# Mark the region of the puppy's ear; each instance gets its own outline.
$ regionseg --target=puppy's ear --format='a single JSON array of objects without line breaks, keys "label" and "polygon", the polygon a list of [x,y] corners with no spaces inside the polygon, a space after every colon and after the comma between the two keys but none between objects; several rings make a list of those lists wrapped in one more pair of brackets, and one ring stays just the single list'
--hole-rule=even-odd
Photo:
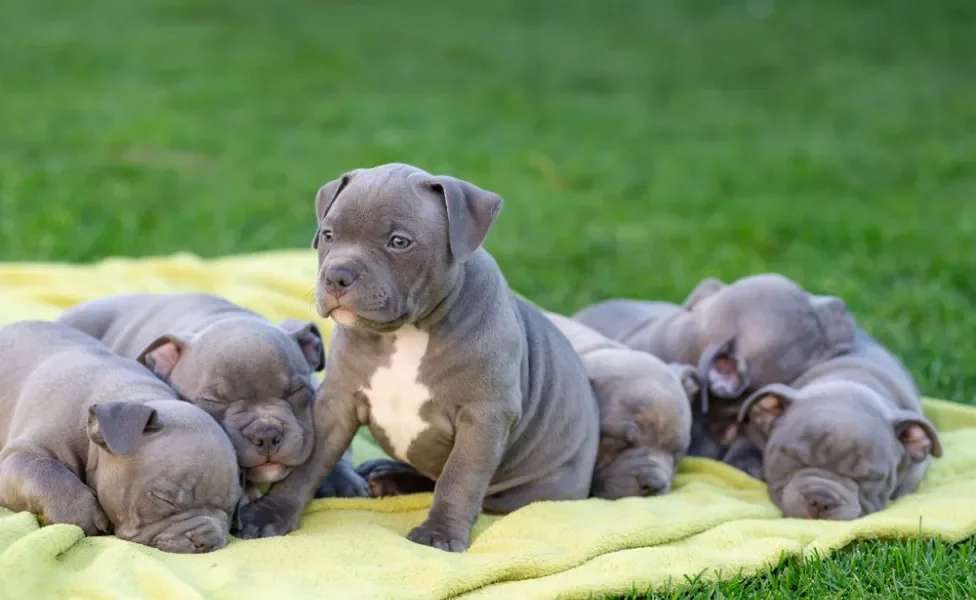
[{"label": "puppy's ear", "polygon": [[703,401],[705,393],[710,394],[722,399],[730,400],[739,398],[752,383],[752,377],[748,363],[737,354],[737,340],[733,337],[721,344],[714,344],[707,347],[699,360],[698,370],[704,382]]},{"label": "puppy's ear", "polygon": [[90,405],[87,423],[87,434],[90,440],[104,449],[116,455],[125,455],[132,451],[146,434],[162,430],[163,425],[155,409],[145,405],[127,402],[113,402]]},{"label": "puppy's ear", "polygon": [[160,378],[166,382],[188,346],[188,336],[176,334],[166,334],[156,339],[143,349],[137,357],[137,361],[144,365]]},{"label": "puppy's ear", "polygon": [[810,301],[820,327],[824,334],[826,346],[824,355],[819,359],[824,360],[850,351],[853,346],[856,332],[856,324],[844,301],[838,297],[811,295]]},{"label": "puppy's ear", "polygon": [[321,333],[317,325],[313,322],[294,319],[285,319],[278,326],[293,337],[301,349],[312,371],[321,371],[325,365],[324,345]]},{"label": "puppy's ear", "polygon": [[358,169],[346,173],[336,180],[331,181],[324,185],[318,190],[315,200],[316,222],[316,231],[311,244],[312,248],[318,249],[321,230],[320,223],[339,194],[359,171]]},{"label": "puppy's ear", "polygon": [[600,433],[601,437],[607,437],[619,440],[631,445],[635,444],[638,440],[639,434],[639,429],[636,423],[631,421],[615,419],[600,423]]},{"label": "puppy's ear", "polygon": [[706,278],[697,284],[696,286],[684,301],[681,306],[686,310],[692,310],[694,306],[706,298],[712,296],[726,287],[726,284],[717,278]]},{"label": "puppy's ear", "polygon": [[893,426],[895,434],[910,456],[916,462],[924,460],[930,454],[938,459],[942,456],[942,450],[940,438],[935,428],[925,417],[906,411],[899,411],[893,419]]},{"label": "puppy's ear", "polygon": [[745,422],[761,432],[764,437],[768,438],[777,420],[789,407],[795,401],[796,389],[783,384],[770,384],[756,391],[745,400],[739,410],[738,419],[739,424]]},{"label": "puppy's ear", "polygon": [[466,262],[486,239],[489,230],[502,208],[503,200],[499,195],[485,190],[471,183],[449,176],[434,176],[430,183],[432,189],[443,196],[446,205],[449,231],[449,241],[451,252],[457,261]]}]

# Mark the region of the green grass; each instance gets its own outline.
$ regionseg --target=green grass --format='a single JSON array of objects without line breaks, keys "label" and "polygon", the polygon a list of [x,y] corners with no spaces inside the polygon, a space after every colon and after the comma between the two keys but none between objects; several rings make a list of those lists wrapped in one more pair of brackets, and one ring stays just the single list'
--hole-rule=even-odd
[{"label": "green grass", "polygon": [[[307,245],[313,234],[312,197],[319,185],[350,168],[397,160],[466,178],[502,194],[507,204],[488,244],[515,289],[553,310],[569,311],[610,295],[679,300],[703,276],[733,278],[763,270],[781,271],[816,291],[842,295],[865,327],[904,358],[926,393],[972,403],[976,379],[976,94],[976,5],[969,0],[749,1],[659,0],[450,2],[195,0],[94,0],[82,3],[6,0],[0,8],[0,259],[90,261],[106,255],[151,255],[189,250],[204,256]],[[788,562],[769,575],[715,585],[693,583],[678,595],[729,598],[764,596],[886,596],[888,590],[942,598],[973,588],[973,541],[956,547],[936,543],[860,544],[828,561]]]}]

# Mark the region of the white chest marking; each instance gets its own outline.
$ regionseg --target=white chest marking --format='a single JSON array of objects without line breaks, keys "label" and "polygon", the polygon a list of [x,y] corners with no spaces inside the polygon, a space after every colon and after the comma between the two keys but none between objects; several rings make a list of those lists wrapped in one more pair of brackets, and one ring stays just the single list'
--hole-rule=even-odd
[{"label": "white chest marking", "polygon": [[369,401],[371,421],[383,430],[397,459],[406,461],[406,454],[411,443],[430,425],[420,417],[420,408],[432,398],[429,388],[418,381],[421,362],[427,350],[430,335],[411,326],[405,326],[395,333],[394,344],[389,366],[379,367],[371,377],[367,388],[360,389]]}]

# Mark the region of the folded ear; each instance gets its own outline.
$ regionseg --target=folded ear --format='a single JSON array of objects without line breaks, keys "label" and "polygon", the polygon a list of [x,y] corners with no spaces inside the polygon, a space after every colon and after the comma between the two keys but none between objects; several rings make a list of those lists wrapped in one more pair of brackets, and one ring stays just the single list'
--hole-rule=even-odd
[{"label": "folded ear", "polygon": [[727,286],[726,284],[717,278],[707,278],[699,282],[682,304],[682,308],[686,310],[692,310],[694,306],[706,298],[715,294]]},{"label": "folded ear", "polygon": [[321,371],[325,365],[324,345],[321,333],[317,325],[313,322],[294,319],[285,319],[278,326],[293,337],[303,353],[312,371]]},{"label": "folded ear", "polygon": [[826,347],[824,356],[819,358],[823,359],[831,358],[848,351],[853,347],[856,330],[856,324],[844,301],[838,297],[811,295],[811,304],[819,324],[825,336]]},{"label": "folded ear", "polygon": [[499,195],[485,190],[471,183],[449,176],[435,176],[428,183],[433,190],[443,196],[446,205],[449,231],[449,241],[451,252],[457,261],[465,263],[483,243],[492,225],[502,208],[503,200]]},{"label": "folded ear", "polygon": [[738,423],[746,422],[760,431],[768,438],[777,420],[789,407],[795,400],[797,391],[788,385],[780,384],[771,384],[761,388],[748,397],[743,403],[738,414]]},{"label": "folded ear", "polygon": [[144,365],[163,380],[168,380],[173,370],[181,358],[189,343],[189,336],[177,334],[166,334],[156,339],[143,349],[137,357],[137,361]]},{"label": "folded ear", "polygon": [[601,437],[608,437],[619,440],[631,445],[635,444],[638,441],[639,431],[637,424],[632,421],[619,420],[615,419],[600,423],[600,433]]},{"label": "folded ear", "polygon": [[938,434],[931,422],[924,417],[908,411],[898,411],[892,421],[893,427],[896,435],[908,453],[914,461],[922,461],[930,454],[939,459],[942,455],[941,441]]},{"label": "folded ear", "polygon": [[721,344],[712,344],[705,349],[699,361],[698,370],[704,382],[702,394],[702,400],[703,410],[707,409],[707,395],[711,394],[718,398],[729,400],[738,399],[752,383],[752,376],[748,365],[745,360],[738,356],[736,339],[734,337]]},{"label": "folded ear", "polygon": [[112,402],[108,403],[90,405],[87,426],[87,434],[90,440],[104,449],[116,455],[125,455],[132,451],[146,434],[162,430],[163,425],[155,409],[142,404],[126,402]]},{"label": "folded ear", "polygon": [[360,170],[357,169],[346,173],[336,180],[331,181],[324,185],[318,190],[315,200],[316,222],[316,231],[311,244],[313,248],[317,249],[321,230],[320,223],[339,194],[348,184],[351,180]]}]

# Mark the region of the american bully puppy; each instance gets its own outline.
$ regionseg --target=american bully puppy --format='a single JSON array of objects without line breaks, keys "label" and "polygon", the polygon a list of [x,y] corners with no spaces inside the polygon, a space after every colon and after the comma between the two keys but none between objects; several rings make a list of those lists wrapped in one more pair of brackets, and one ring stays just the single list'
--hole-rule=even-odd
[{"label": "american bully puppy", "polygon": [[697,365],[704,381],[703,398],[738,399],[747,391],[769,384],[791,382],[810,367],[848,351],[853,344],[855,324],[843,301],[837,297],[812,295],[794,282],[778,274],[759,274],[742,278],[728,285],[716,279],[703,279],[682,304],[628,300],[606,300],[574,314],[574,319],[608,337],[632,348],[653,354],[665,362]]},{"label": "american bully puppy", "polygon": [[[312,403],[317,385],[312,371],[323,370],[325,359],[320,331],[314,323],[288,319],[277,326],[259,315],[220,297],[199,293],[119,295],[80,303],[65,311],[57,320],[95,337],[122,356],[138,360],[175,389],[181,397],[201,407],[219,421],[235,448],[241,468],[251,484],[275,483],[287,478],[290,472],[310,458],[314,441]],[[322,484],[322,495],[359,496],[369,494],[364,480],[356,473],[346,457]],[[257,496],[252,485],[248,493]]]},{"label": "american bully puppy", "polygon": [[12,510],[42,514],[48,523],[76,524],[88,535],[113,532],[117,537],[171,552],[200,554],[226,545],[229,525],[241,495],[235,451],[215,420],[198,408],[180,400],[174,392],[134,361],[120,357],[93,338],[65,326],[49,322],[27,321],[0,327],[0,504]]},{"label": "american bully puppy", "polygon": [[763,387],[747,399],[740,414],[749,437],[764,450],[764,470],[772,500],[788,517],[849,520],[883,509],[888,502],[916,490],[928,469],[931,459],[943,455],[939,437],[931,423],[923,416],[919,394],[912,377],[897,358],[863,331],[858,330],[854,348],[849,354],[832,359],[807,371],[790,386],[778,384]]},{"label": "american bully puppy", "polygon": [[[677,465],[687,452],[690,439],[691,415],[689,393],[698,394],[697,379],[690,379],[686,366],[666,365],[654,356],[627,348],[564,316],[546,312],[547,316],[568,339],[581,358],[595,395],[600,414],[600,439],[590,495],[606,499],[664,494],[669,491]],[[361,464],[357,469],[367,480],[375,497],[433,491],[435,484],[407,464],[382,459]],[[686,391],[686,379],[692,388]]]},{"label": "american bully puppy", "polygon": [[512,295],[495,261],[481,246],[503,203],[499,196],[453,177],[432,175],[410,165],[392,164],[349,172],[320,188],[316,200],[317,231],[312,245],[318,249],[319,273],[316,290],[318,313],[335,319],[325,379],[317,397],[314,414],[320,436],[313,459],[255,503],[244,507],[249,522],[259,524],[250,535],[272,535],[291,530],[320,478],[335,465],[360,425],[367,425],[385,452],[436,482],[432,506],[425,521],[408,534],[409,540],[445,550],[462,551],[468,546],[471,527],[481,510],[504,514],[536,501],[587,498],[600,434],[597,407],[583,365],[565,337],[536,308]]},{"label": "american bully puppy", "polygon": [[591,492],[593,496],[609,499],[633,496],[649,496],[668,492],[678,464],[687,452],[690,442],[691,414],[690,401],[683,383],[684,373],[680,366],[670,367],[652,355],[630,349],[569,318],[553,313],[545,314],[570,341],[573,347],[581,357],[597,401],[600,415],[600,440]]}]

